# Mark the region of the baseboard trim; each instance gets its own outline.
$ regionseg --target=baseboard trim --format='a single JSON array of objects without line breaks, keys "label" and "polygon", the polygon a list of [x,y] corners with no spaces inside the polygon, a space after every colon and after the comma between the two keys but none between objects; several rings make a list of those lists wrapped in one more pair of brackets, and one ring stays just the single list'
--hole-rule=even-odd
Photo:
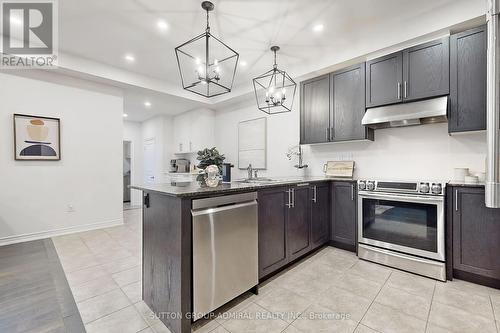
[{"label": "baseboard trim", "polygon": [[348,244],[336,241],[331,240],[329,243],[330,246],[342,249],[348,251],[355,252],[356,254],[357,250],[357,246],[356,245]]},{"label": "baseboard trim", "polygon": [[102,222],[84,225],[45,231],[27,234],[9,236],[0,238],[0,246],[42,239],[74,233],[104,228],[116,226],[123,225],[123,218]]}]

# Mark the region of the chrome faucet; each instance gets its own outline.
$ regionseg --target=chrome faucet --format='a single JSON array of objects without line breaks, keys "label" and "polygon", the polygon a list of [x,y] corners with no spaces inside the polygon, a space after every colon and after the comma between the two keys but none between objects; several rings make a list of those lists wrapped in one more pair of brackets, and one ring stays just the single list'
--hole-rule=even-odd
[{"label": "chrome faucet", "polygon": [[253,169],[251,164],[249,164],[247,168],[248,175],[248,179],[253,179]]},{"label": "chrome faucet", "polygon": [[300,169],[307,168],[308,166],[307,164],[303,164],[303,155],[301,146],[300,144],[297,146],[295,146],[289,149],[287,154],[286,154],[289,160],[291,160],[292,156],[294,155],[298,156],[298,164],[294,166],[295,168]]}]

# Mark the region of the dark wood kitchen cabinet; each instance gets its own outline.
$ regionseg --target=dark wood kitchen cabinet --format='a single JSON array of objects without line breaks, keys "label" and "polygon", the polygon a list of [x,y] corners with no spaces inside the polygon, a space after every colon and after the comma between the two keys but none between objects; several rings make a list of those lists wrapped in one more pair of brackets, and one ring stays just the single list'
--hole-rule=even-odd
[{"label": "dark wood kitchen cabinet", "polygon": [[371,60],[366,63],[366,107],[374,107],[404,102],[408,102],[438,96],[449,95],[449,37],[436,40],[412,47],[402,51]]},{"label": "dark wood kitchen cabinet", "polygon": [[288,261],[286,238],[287,238],[287,205],[289,201],[288,187],[278,187],[276,188],[266,189],[258,191],[258,239],[259,261],[259,278],[267,275],[277,270],[285,265]]},{"label": "dark wood kitchen cabinet", "polygon": [[320,183],[311,185],[311,239],[312,247],[315,248],[319,247],[325,244],[329,241],[330,221],[330,182]]},{"label": "dark wood kitchen cabinet", "polygon": [[342,181],[334,181],[331,185],[332,215],[331,239],[332,245],[341,248],[356,252],[357,234],[357,217],[356,182]]},{"label": "dark wood kitchen cabinet", "polygon": [[404,101],[410,101],[439,96],[448,95],[450,82],[449,75],[450,64],[449,59],[449,37],[436,40],[406,49],[403,53],[403,82],[402,93]]},{"label": "dark wood kitchen cabinet", "polygon": [[495,287],[500,289],[500,209],[490,209],[485,206],[485,191],[483,186],[475,187],[453,187],[448,189],[448,213],[448,223],[452,228],[452,240],[448,239],[448,243],[451,243],[452,259],[453,276],[462,279]]},{"label": "dark wood kitchen cabinet", "polygon": [[290,207],[287,211],[287,225],[288,259],[291,261],[307,253],[311,248],[311,213],[310,188],[308,183],[290,187],[291,195],[291,203]]},{"label": "dark wood kitchen cabinet", "polygon": [[365,102],[365,63],[361,63],[337,71],[331,74],[330,80],[331,96],[331,107],[332,105],[330,124],[330,141],[336,142],[343,141],[374,139],[374,131],[362,125],[362,119],[366,111]]},{"label": "dark wood kitchen cabinet", "polygon": [[451,36],[450,41],[450,104],[448,120],[449,126],[449,133],[473,131],[482,130],[486,130],[486,81],[487,67],[486,63],[487,55],[487,34],[486,25],[478,28],[465,31]]},{"label": "dark wood kitchen cabinet", "polygon": [[300,83],[300,90],[300,143],[305,144],[321,143],[329,141],[330,115],[330,79],[329,75],[325,75]]},{"label": "dark wood kitchen cabinet", "polygon": [[403,52],[397,52],[366,62],[366,107],[372,107],[402,102],[402,95],[401,91],[403,75]]}]

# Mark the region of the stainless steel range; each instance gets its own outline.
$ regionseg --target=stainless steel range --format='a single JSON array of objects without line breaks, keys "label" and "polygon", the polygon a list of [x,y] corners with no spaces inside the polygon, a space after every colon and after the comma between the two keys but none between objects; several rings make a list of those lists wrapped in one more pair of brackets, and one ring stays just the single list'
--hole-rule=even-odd
[{"label": "stainless steel range", "polygon": [[428,181],[402,182],[363,180],[358,180],[358,254],[360,258],[444,281],[446,280],[445,259],[445,236],[444,203],[445,183]]}]

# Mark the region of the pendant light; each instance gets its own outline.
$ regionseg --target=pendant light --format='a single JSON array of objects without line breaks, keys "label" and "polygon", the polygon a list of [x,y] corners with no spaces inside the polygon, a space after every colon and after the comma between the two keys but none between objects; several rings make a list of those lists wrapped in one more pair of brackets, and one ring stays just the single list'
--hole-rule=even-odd
[{"label": "pendant light", "polygon": [[286,112],[291,112],[296,90],[296,84],[294,81],[285,71],[278,69],[276,58],[276,53],[280,50],[280,46],[273,46],[269,49],[274,53],[274,64],[272,69],[261,75],[253,79],[255,94],[259,110],[260,110],[268,114],[274,114]]},{"label": "pendant light", "polygon": [[214,97],[231,91],[239,57],[239,54],[220,40],[211,34],[209,23],[209,12],[214,10],[214,4],[209,1],[203,1],[201,6],[206,12],[206,27],[205,32],[175,48],[176,57],[181,77],[183,88],[194,93],[207,97]]}]

